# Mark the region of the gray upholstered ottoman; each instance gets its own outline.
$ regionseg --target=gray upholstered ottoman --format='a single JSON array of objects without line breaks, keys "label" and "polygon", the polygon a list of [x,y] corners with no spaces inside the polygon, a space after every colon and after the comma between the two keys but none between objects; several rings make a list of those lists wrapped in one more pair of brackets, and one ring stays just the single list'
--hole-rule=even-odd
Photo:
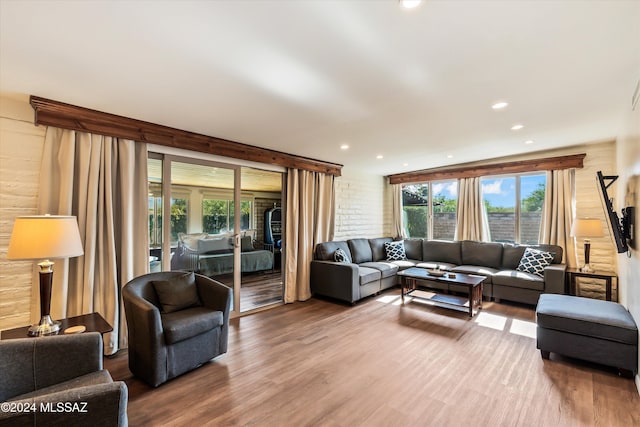
[{"label": "gray upholstered ottoman", "polygon": [[539,299],[536,311],[537,323],[537,346],[543,358],[548,359],[550,352],[618,368],[621,374],[632,377],[638,370],[638,329],[630,313],[619,303],[572,296],[553,294],[542,294]]}]

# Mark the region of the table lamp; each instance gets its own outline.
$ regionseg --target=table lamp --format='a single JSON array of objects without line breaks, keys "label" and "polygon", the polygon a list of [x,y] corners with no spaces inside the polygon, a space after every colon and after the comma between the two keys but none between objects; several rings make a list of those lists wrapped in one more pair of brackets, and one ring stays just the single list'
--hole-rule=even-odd
[{"label": "table lamp", "polygon": [[583,272],[589,272],[593,271],[590,266],[590,237],[603,237],[603,233],[601,221],[600,219],[581,218],[574,220],[571,231],[571,237],[584,237],[584,249],[585,265],[579,270]]},{"label": "table lamp", "polygon": [[50,259],[68,258],[83,255],[83,249],[79,233],[76,217],[72,216],[61,216],[46,215],[42,216],[26,216],[16,217],[8,249],[7,259],[14,260],[43,260],[38,264],[40,268],[39,276],[40,282],[40,310],[41,318],[39,323],[31,326],[28,333],[31,336],[38,336],[56,334],[60,329],[60,322],[53,321],[50,316],[50,311],[53,271],[53,263]]}]

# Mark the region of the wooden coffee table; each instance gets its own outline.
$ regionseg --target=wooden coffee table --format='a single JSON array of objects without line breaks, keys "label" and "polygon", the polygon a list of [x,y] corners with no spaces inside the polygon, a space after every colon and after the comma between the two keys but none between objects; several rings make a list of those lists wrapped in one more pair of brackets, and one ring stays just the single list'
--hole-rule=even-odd
[{"label": "wooden coffee table", "polygon": [[[435,305],[441,306],[458,310],[468,311],[469,317],[472,318],[474,314],[474,308],[477,308],[476,312],[482,308],[482,283],[486,277],[477,275],[472,275],[461,273],[448,273],[442,276],[431,274],[425,268],[412,267],[397,273],[401,280],[401,295],[403,305],[405,295],[426,300]],[[419,287],[420,281],[427,281],[453,284],[467,287],[468,291],[468,298],[453,295],[422,291]]]}]

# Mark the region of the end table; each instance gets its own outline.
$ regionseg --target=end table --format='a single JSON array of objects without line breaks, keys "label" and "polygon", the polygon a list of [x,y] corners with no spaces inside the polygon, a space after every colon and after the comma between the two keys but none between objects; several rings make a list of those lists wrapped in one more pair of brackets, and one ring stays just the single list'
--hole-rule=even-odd
[{"label": "end table", "polygon": [[611,302],[612,298],[612,284],[614,277],[616,280],[616,287],[618,283],[617,273],[610,271],[599,271],[583,272],[575,268],[570,268],[566,270],[566,276],[569,287],[569,295],[576,295],[576,279],[579,277],[595,279],[604,280],[606,288],[605,292],[606,300]]},{"label": "end table", "polygon": [[[113,331],[112,327],[98,312],[92,313],[58,320],[61,322],[60,333],[57,335],[63,335],[65,330],[70,327],[82,325],[86,328],[85,332],[99,332],[102,334]],[[38,338],[28,336],[29,325],[17,328],[0,331],[0,340],[22,338]]]}]

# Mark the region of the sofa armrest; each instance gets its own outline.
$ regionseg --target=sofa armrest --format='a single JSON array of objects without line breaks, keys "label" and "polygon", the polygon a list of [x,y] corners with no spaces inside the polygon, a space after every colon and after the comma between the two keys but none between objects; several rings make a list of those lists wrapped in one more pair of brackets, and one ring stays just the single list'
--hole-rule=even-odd
[{"label": "sofa armrest", "polygon": [[565,278],[566,264],[553,264],[548,266],[544,270],[544,278],[545,286],[544,293],[561,294],[565,294]]},{"label": "sofa armrest", "polygon": [[344,263],[328,261],[313,260],[311,264],[310,284],[312,294],[317,294],[343,300],[352,303],[360,299],[359,278],[359,265],[351,263]]},{"label": "sofa armrest", "polygon": [[8,404],[23,411],[0,411],[0,427],[23,425],[91,425],[97,423],[101,425],[128,426],[127,408],[128,392],[126,384],[120,381],[80,387],[13,401]]}]

